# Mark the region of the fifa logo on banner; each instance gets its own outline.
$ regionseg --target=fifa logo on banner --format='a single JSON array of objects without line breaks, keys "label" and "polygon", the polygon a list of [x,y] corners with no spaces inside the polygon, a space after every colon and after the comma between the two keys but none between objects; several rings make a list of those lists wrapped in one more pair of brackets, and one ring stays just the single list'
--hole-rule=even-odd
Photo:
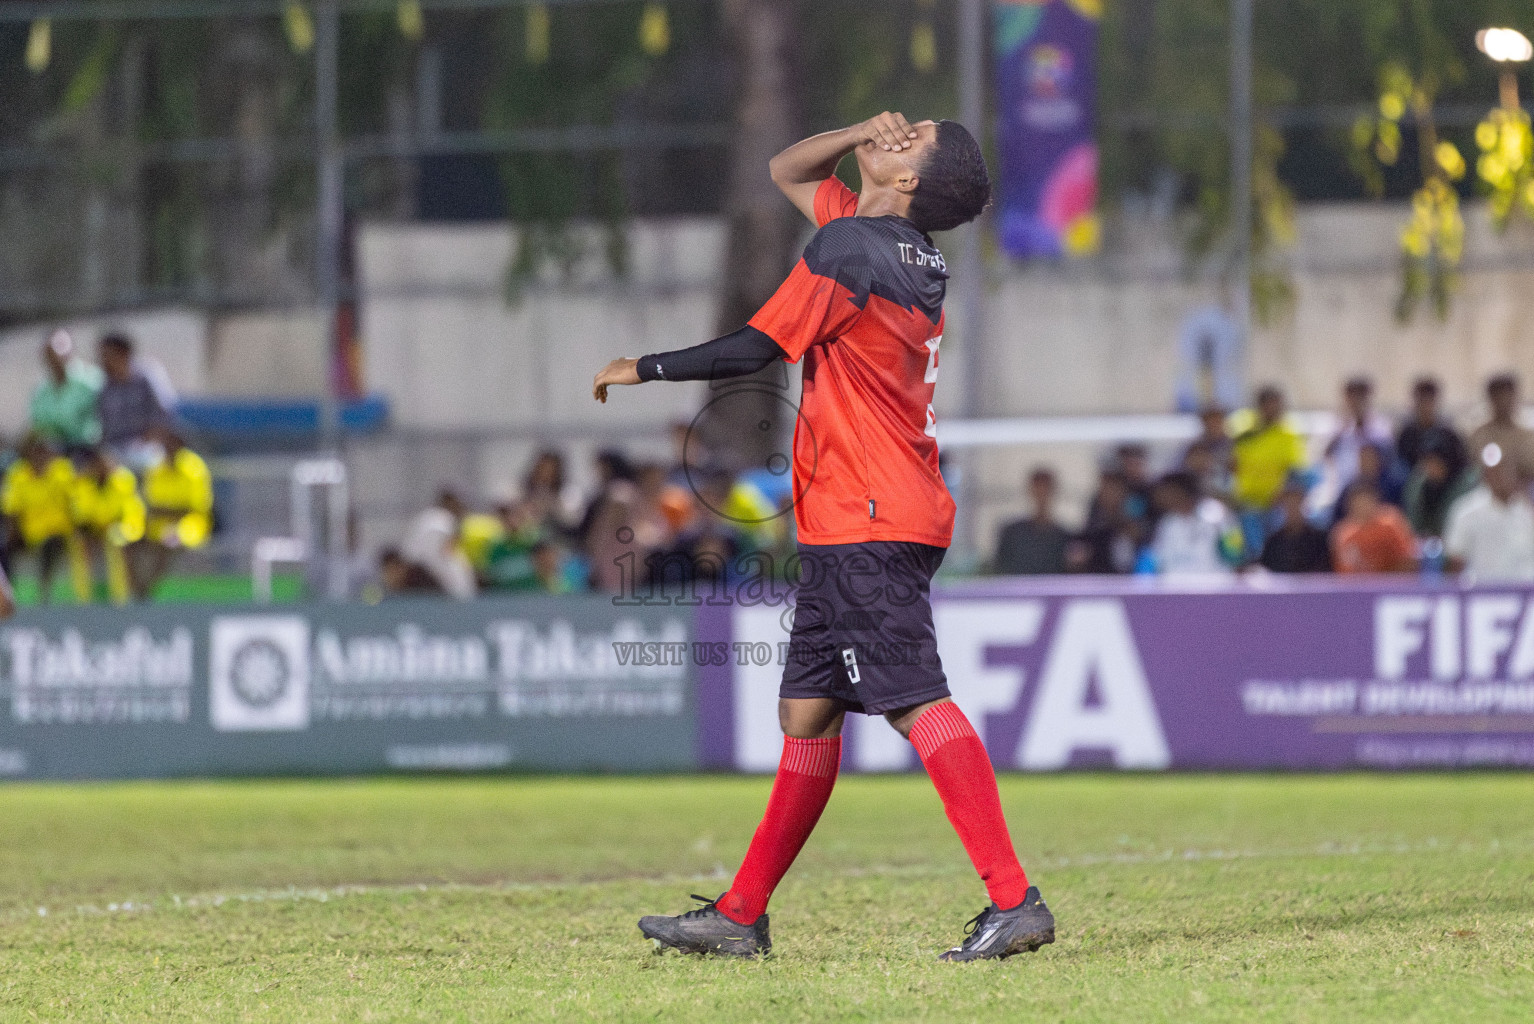
[{"label": "fifa logo on banner", "polygon": [[213,727],[220,731],[294,731],[308,728],[310,717],[310,627],[302,616],[236,616],[214,618],[210,628],[210,716]]}]

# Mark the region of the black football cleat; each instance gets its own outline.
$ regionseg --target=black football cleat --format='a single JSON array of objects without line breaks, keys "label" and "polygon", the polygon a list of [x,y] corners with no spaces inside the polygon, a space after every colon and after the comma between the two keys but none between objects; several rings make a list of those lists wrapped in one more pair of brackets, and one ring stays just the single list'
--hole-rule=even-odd
[{"label": "black football cleat", "polygon": [[771,950],[768,915],[764,912],[752,925],[741,925],[725,916],[717,907],[717,901],[694,894],[692,898],[699,901],[703,906],[677,916],[648,916],[641,918],[638,925],[644,935],[654,941],[658,951],[666,947],[674,948],[684,953],[750,958],[766,956]]},{"label": "black football cleat", "polygon": [[966,925],[966,937],[961,945],[939,955],[940,960],[958,962],[986,959],[1004,959],[1018,953],[1036,951],[1040,946],[1055,942],[1055,920],[1036,887],[1030,885],[1022,903],[1013,909],[1002,911],[993,902]]}]

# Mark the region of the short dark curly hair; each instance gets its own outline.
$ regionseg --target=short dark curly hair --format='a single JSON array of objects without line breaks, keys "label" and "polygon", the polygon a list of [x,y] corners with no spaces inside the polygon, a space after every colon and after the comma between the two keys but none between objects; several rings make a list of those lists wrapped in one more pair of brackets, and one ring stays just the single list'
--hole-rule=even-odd
[{"label": "short dark curly hair", "polygon": [[954,121],[943,120],[938,123],[936,141],[919,172],[919,181],[912,196],[907,216],[923,233],[953,229],[978,217],[990,202],[991,187],[988,173],[979,144],[964,126]]}]

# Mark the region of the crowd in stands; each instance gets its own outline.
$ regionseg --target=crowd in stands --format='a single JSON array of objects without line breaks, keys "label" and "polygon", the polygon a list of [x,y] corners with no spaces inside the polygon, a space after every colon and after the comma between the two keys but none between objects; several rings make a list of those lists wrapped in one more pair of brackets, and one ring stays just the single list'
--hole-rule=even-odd
[{"label": "crowd in stands", "polygon": [[207,463],[184,444],[171,415],[177,400],[161,367],[136,355],[132,340],[120,332],[102,337],[94,364],[81,356],[68,330],[54,330],[41,350],[45,374],[31,397],[28,432],[6,454],[0,486],[0,569],[13,575],[17,560],[35,563],[40,601],[48,602],[59,567],[67,563],[71,588],[77,602],[91,601],[101,589],[115,603],[146,599],[169,570],[178,551],[204,546],[212,531],[213,485]]},{"label": "crowd in stands", "polygon": [[[1070,528],[1058,518],[1059,482],[1053,469],[1038,466],[1025,481],[1031,514],[1003,526],[989,569],[999,575],[1087,574],[1228,575],[1239,573],[1462,573],[1472,579],[1534,582],[1534,432],[1518,423],[1518,381],[1502,374],[1486,385],[1491,416],[1465,435],[1442,413],[1439,383],[1424,377],[1412,388],[1409,414],[1398,424],[1375,410],[1372,382],[1356,377],[1343,388],[1340,426],[1317,456],[1289,414],[1282,390],[1264,386],[1247,410],[1205,410],[1199,434],[1158,471],[1147,445],[1122,443],[1103,464],[1082,522]],[[534,459],[519,487],[496,500],[489,511],[475,510],[450,489],[414,518],[399,544],[383,551],[379,566],[382,594],[440,594],[465,599],[487,592],[628,593],[684,577],[723,578],[742,571],[740,556],[762,551],[779,567],[794,550],[790,481],[762,471],[737,475],[673,463],[632,463],[617,450],[596,456],[596,488],[585,496],[572,491],[562,454],[545,450]]]},{"label": "crowd in stands", "polygon": [[[1059,518],[1059,482],[1050,467],[1036,467],[1025,481],[1031,514],[1003,526],[989,569],[1000,576],[1075,573],[1204,576],[1240,573],[1462,573],[1473,579],[1534,582],[1534,432],[1519,424],[1519,381],[1501,374],[1486,384],[1490,416],[1465,434],[1443,413],[1438,382],[1417,380],[1404,421],[1395,424],[1375,409],[1372,382],[1356,377],[1343,387],[1340,427],[1314,454],[1276,386],[1259,389],[1249,409],[1202,413],[1200,434],[1160,467],[1145,444],[1123,443],[1104,461],[1080,525],[1068,528]],[[446,487],[377,560],[374,595],[437,594],[466,600],[480,593],[631,593],[688,579],[720,580],[747,572],[752,553],[772,556],[762,564],[782,567],[794,550],[791,482],[787,473],[727,471],[706,459],[683,464],[687,428],[677,427],[673,461],[636,463],[615,449],[596,455],[594,487],[583,493],[573,486],[561,452],[539,452],[517,486],[478,510]],[[205,546],[213,527],[213,486],[208,466],[179,436],[173,415],[176,399],[162,371],[119,332],[103,336],[92,363],[60,329],[42,347],[44,376],[32,395],[28,431],[0,462],[0,572],[14,576],[18,561],[33,564],[45,602],[62,567],[77,601],[104,596],[117,603],[147,599],[181,551]]]},{"label": "crowd in stands", "polygon": [[595,461],[596,488],[584,497],[569,485],[564,456],[553,450],[538,453],[517,489],[498,498],[490,511],[472,511],[456,492],[444,488],[433,505],[413,518],[400,543],[380,553],[380,582],[383,595],[440,594],[465,600],[488,591],[563,594],[593,590],[618,594],[646,592],[652,584],[725,579],[741,572],[742,557],[758,552],[772,554],[779,565],[792,550],[791,486],[787,475],[764,471],[734,474],[718,468],[684,464],[685,426],[676,428],[678,458],[672,463],[634,463],[616,449],[599,452]]},{"label": "crowd in stands", "polygon": [[1519,385],[1512,375],[1498,375],[1485,388],[1491,416],[1464,437],[1442,412],[1439,382],[1427,377],[1415,382],[1406,420],[1396,425],[1375,409],[1372,382],[1362,377],[1346,382],[1339,428],[1313,463],[1307,442],[1287,414],[1284,394],[1273,386],[1259,390],[1251,408],[1232,413],[1212,408],[1201,415],[1202,431],[1159,476],[1153,475],[1146,446],[1124,443],[1103,466],[1081,527],[1070,530],[1056,518],[1057,480],[1051,468],[1036,467],[1025,482],[1032,513],[1002,528],[991,568],[998,574],[1121,573],[1204,576],[1260,571],[1279,573],[1461,573],[1474,580],[1534,582],[1534,432],[1518,423]]}]

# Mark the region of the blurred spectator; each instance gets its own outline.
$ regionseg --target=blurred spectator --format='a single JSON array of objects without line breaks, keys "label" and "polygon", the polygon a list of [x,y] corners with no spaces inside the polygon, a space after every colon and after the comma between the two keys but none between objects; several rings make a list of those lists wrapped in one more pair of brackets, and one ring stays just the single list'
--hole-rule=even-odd
[{"label": "blurred spectator", "polygon": [[632,511],[632,528],[635,534],[634,543],[641,553],[641,563],[648,554],[670,549],[679,530],[686,521],[690,496],[685,491],[668,483],[666,467],[658,463],[647,463],[639,467],[636,474],[636,501]]},{"label": "blurred spectator", "polygon": [[459,544],[460,525],[466,510],[462,501],[454,491],[444,488],[439,493],[434,505],[418,514],[408,527],[400,552],[402,558],[423,568],[432,576],[442,591],[458,600],[469,600],[475,596],[477,588],[473,569]]},{"label": "blurred spectator", "polygon": [[71,333],[59,328],[52,333],[42,349],[45,377],[34,390],[30,404],[30,429],[40,437],[72,456],[80,455],[100,441],[102,429],[98,411],[98,400],[105,379],[101,370],[78,357]]},{"label": "blurred spectator", "polygon": [[1239,525],[1224,504],[1217,499],[1202,496],[1200,482],[1190,473],[1179,471],[1165,475],[1156,487],[1155,495],[1161,514],[1150,545],[1150,553],[1156,573],[1168,576],[1196,576],[1229,575],[1241,556],[1241,537]]},{"label": "blurred spectator", "polygon": [[[1357,451],[1357,470],[1353,480],[1371,483],[1383,502],[1401,508],[1402,482],[1398,475],[1398,463],[1392,459],[1386,449],[1372,442],[1366,442]],[[1345,488],[1333,509],[1332,522],[1340,521],[1346,513],[1347,492]]]},{"label": "blurred spectator", "polygon": [[1088,512],[1084,526],[1076,541],[1068,548],[1067,559],[1071,571],[1098,574],[1117,574],[1130,572],[1134,566],[1141,532],[1140,524],[1129,515],[1130,491],[1122,473],[1110,467],[1101,473],[1098,488]]},{"label": "blurred spectator", "polygon": [[543,535],[530,503],[523,502],[503,502],[497,509],[501,526],[501,535],[489,548],[482,577],[487,587],[505,590],[527,590],[536,588],[537,580],[531,553]]},{"label": "blurred spectator", "polygon": [[1063,573],[1066,569],[1066,552],[1071,539],[1069,533],[1053,516],[1058,487],[1055,472],[1043,466],[1032,469],[1027,482],[1027,490],[1032,506],[1032,515],[1008,523],[1001,531],[994,561],[994,571],[1001,575],[1039,575]]},{"label": "blurred spectator", "polygon": [[[753,542],[760,550],[782,549],[789,528],[792,524],[792,513],[795,497],[789,456],[779,453],[767,459],[767,464],[746,469],[739,476],[736,483],[737,500],[749,503],[751,519],[750,530]],[[940,473],[945,468],[940,454]],[[785,554],[794,550],[790,544],[785,550]]]},{"label": "blurred spectator", "polygon": [[[1360,475],[1363,450],[1371,446],[1384,456],[1388,468],[1394,441],[1391,426],[1387,418],[1373,410],[1373,384],[1366,377],[1354,377],[1344,384],[1342,421],[1338,432],[1327,445],[1326,456],[1331,466],[1334,483],[1342,491]],[[1385,477],[1382,473],[1374,477],[1378,481]]]},{"label": "blurred spectator", "polygon": [[744,475],[730,480],[725,503],[716,510],[729,522],[740,543],[740,551],[771,550],[777,546],[784,532],[784,517],[780,515],[780,506],[755,481],[752,475]]},{"label": "blurred spectator", "polygon": [[411,596],[441,595],[445,592],[433,575],[420,565],[406,559],[399,549],[390,547],[381,552],[379,562],[379,576],[384,596]]},{"label": "blurred spectator", "polygon": [[100,341],[99,356],[105,379],[98,401],[102,441],[114,458],[139,473],[143,473],[159,459],[160,453],[154,442],[154,432],[170,426],[169,409],[174,405],[174,396],[168,392],[162,373],[153,373],[136,359],[133,342],[123,333],[110,333]]},{"label": "blurred spectator", "polygon": [[579,497],[567,481],[564,459],[558,451],[546,450],[539,453],[524,477],[521,497],[527,512],[539,528],[553,535],[567,535],[574,521],[573,510],[579,509]]},{"label": "blurred spectator", "polygon": [[83,460],[75,481],[72,500],[74,516],[90,562],[101,561],[109,598],[116,604],[126,604],[132,596],[132,584],[127,557],[129,546],[143,539],[147,525],[147,509],[139,493],[137,477],[127,467],[119,465],[103,449],[91,449]]},{"label": "blurred spectator", "polygon": [[1128,511],[1131,518],[1144,525],[1145,530],[1144,537],[1148,535],[1160,513],[1154,499],[1156,483],[1151,474],[1149,452],[1145,445],[1137,443],[1125,443],[1117,447],[1115,454],[1116,466],[1122,474],[1129,492]]},{"label": "blurred spectator", "polygon": [[1307,488],[1301,480],[1291,480],[1281,493],[1278,504],[1283,518],[1265,541],[1259,561],[1262,566],[1275,573],[1331,573],[1333,565],[1328,533],[1311,522],[1305,511]]},{"label": "blurred spectator", "polygon": [[1435,450],[1446,460],[1452,476],[1467,464],[1464,442],[1440,410],[1440,386],[1437,380],[1424,376],[1414,383],[1412,391],[1412,411],[1396,437],[1396,456],[1408,471],[1414,470],[1425,452]]},{"label": "blurred spectator", "polygon": [[37,559],[39,599],[45,604],[51,601],[54,575],[61,559],[68,558],[76,601],[89,600],[89,573],[75,528],[71,500],[75,479],[74,466],[40,437],[30,434],[20,445],[20,459],[9,468],[0,489],[0,512],[5,518],[5,540],[0,546],[0,563],[9,568],[18,554],[25,553]]},{"label": "blurred spectator", "polygon": [[488,563],[490,551],[493,545],[502,538],[504,531],[501,515],[481,512],[465,511],[459,523],[459,547],[479,578],[483,580]]},{"label": "blurred spectator", "polygon": [[1177,407],[1179,411],[1191,411],[1199,406],[1201,397],[1212,397],[1216,402],[1233,403],[1239,400],[1241,385],[1241,360],[1245,330],[1231,314],[1235,299],[1228,281],[1220,285],[1218,298],[1196,307],[1182,323],[1178,346]]},{"label": "blurred spectator", "polygon": [[1337,572],[1346,574],[1411,572],[1416,568],[1416,542],[1402,513],[1382,500],[1375,484],[1365,480],[1358,480],[1350,485],[1345,495],[1346,514],[1333,528],[1331,535],[1334,567]]},{"label": "blurred spectator", "polygon": [[689,579],[715,581],[725,580],[734,569],[738,556],[751,547],[741,523],[727,514],[731,510],[734,482],[730,474],[720,469],[705,469],[694,472],[694,477],[698,482],[697,494],[699,511],[692,524],[679,535],[676,551],[685,556],[683,568]]},{"label": "blurred spectator", "polygon": [[1464,463],[1462,446],[1446,444],[1446,433],[1431,434],[1419,450],[1415,465],[1407,479],[1402,496],[1402,507],[1413,530],[1420,537],[1442,537],[1449,510],[1458,499],[1476,486],[1477,476],[1475,470]]},{"label": "blurred spectator", "polygon": [[1486,392],[1491,411],[1490,419],[1471,433],[1468,442],[1470,459],[1480,459],[1487,446],[1495,443],[1504,457],[1511,459],[1514,471],[1523,480],[1534,479],[1534,432],[1519,424],[1519,390],[1517,378],[1512,373],[1493,376],[1488,382]]},{"label": "blurred spectator", "polygon": [[1179,469],[1192,475],[1198,483],[1201,495],[1228,500],[1229,494],[1228,457],[1222,461],[1217,446],[1201,438],[1194,441],[1184,452]]},{"label": "blurred spectator", "polygon": [[634,508],[639,496],[632,468],[625,458],[612,451],[598,455],[598,472],[604,479],[588,507],[580,528],[581,550],[588,564],[591,586],[600,592],[619,593],[629,584],[637,584],[644,553],[639,548],[632,525]]},{"label": "blurred spectator", "polygon": [[144,539],[130,548],[129,565],[134,594],[138,600],[147,600],[168,571],[176,554],[183,549],[196,549],[205,546],[212,532],[213,492],[212,475],[205,461],[186,446],[178,433],[164,426],[151,431],[148,439],[160,456],[144,473],[142,486],[147,515]]},{"label": "blurred spectator", "polygon": [[[667,471],[659,495],[659,504],[666,521],[670,535],[673,539],[691,525],[698,513],[698,503],[684,472],[679,482],[677,472]],[[653,485],[653,480],[648,485],[641,479],[641,494],[648,494]],[[792,526],[792,514],[785,517],[788,524]],[[792,494],[787,507],[792,508]]]},{"label": "blurred spectator", "polygon": [[1511,459],[1494,450],[1487,453],[1481,475],[1483,483],[1455,503],[1449,513],[1443,541],[1450,572],[1463,572],[1477,581],[1534,582],[1534,509],[1522,485],[1523,481]]},{"label": "blurred spectator", "polygon": [[600,515],[609,534],[613,524],[614,514],[610,506],[616,504],[629,506],[636,496],[633,467],[625,455],[617,450],[609,449],[597,453],[594,462],[597,478],[597,486],[586,506],[576,531],[577,540],[590,556],[593,543],[602,543],[601,539],[593,537],[593,529]]},{"label": "blurred spectator", "polygon": [[1231,465],[1233,450],[1233,441],[1228,430],[1229,417],[1226,410],[1217,406],[1203,408],[1199,413],[1201,433],[1187,446],[1180,461],[1181,468],[1188,469],[1188,461],[1196,455],[1201,462],[1207,458],[1209,467],[1208,471],[1198,473],[1202,478],[1214,474],[1215,480],[1204,479],[1206,493],[1210,493],[1211,488],[1222,491],[1228,488],[1227,480]]},{"label": "blurred spectator", "polygon": [[1241,411],[1233,417],[1232,475],[1232,495],[1241,518],[1247,550],[1259,551],[1265,538],[1267,519],[1279,494],[1293,475],[1306,475],[1307,459],[1305,439],[1287,419],[1283,394],[1277,387],[1265,386],[1256,394],[1255,409]]},{"label": "blurred spectator", "polygon": [[580,578],[566,552],[555,542],[545,539],[537,542],[531,550],[531,559],[536,589],[546,594],[567,594],[576,592],[580,587]]},{"label": "blurred spectator", "polygon": [[687,550],[689,559],[695,579],[706,581],[719,582],[729,579],[735,567],[741,549],[734,535],[722,532],[706,532],[692,540]]},{"label": "blurred spectator", "polygon": [[0,621],[7,619],[14,614],[16,608],[14,594],[5,569],[0,566]]}]

